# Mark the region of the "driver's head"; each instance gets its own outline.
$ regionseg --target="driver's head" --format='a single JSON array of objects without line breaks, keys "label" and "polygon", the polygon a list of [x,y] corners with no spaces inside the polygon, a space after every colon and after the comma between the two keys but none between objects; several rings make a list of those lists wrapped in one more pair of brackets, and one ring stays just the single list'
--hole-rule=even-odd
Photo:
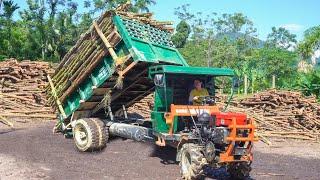
[{"label": "driver's head", "polygon": [[202,82],[200,80],[196,79],[195,81],[194,79],[194,87],[198,90],[200,90],[202,85]]}]

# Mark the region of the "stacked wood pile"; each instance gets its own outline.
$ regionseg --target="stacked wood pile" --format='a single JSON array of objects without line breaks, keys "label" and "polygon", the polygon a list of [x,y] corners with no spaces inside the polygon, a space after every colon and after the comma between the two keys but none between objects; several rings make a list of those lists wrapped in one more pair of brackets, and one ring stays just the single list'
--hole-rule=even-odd
[{"label": "stacked wood pile", "polygon": [[[174,30],[167,27],[166,25],[172,23],[166,22],[158,22],[152,19],[152,13],[141,13],[143,14],[127,12],[131,5],[127,3],[118,7],[114,10],[105,12],[95,21],[88,31],[81,35],[80,39],[77,42],[68,52],[61,61],[52,77],[53,84],[56,90],[56,94],[59,99],[59,101],[63,103],[68,96],[73,92],[74,92],[79,85],[92,71],[101,61],[104,57],[109,55],[115,60],[120,60],[115,62],[115,67],[113,68],[117,71],[130,57],[130,55],[117,58],[115,53],[112,52],[114,47],[122,40],[112,20],[112,16],[116,14],[127,19],[135,20],[165,30]],[[53,96],[52,91],[50,86],[46,86],[46,90],[48,97],[49,104],[54,106],[57,99]],[[123,78],[119,74],[119,79]]]},{"label": "stacked wood pile", "polygon": [[246,98],[234,103],[235,107],[230,107],[234,111],[239,111],[246,112],[250,116],[254,117],[258,126],[258,133],[260,136],[269,137],[299,139],[306,140],[319,141],[320,135],[320,104],[318,104],[315,97],[304,97],[300,92],[282,91],[270,90],[256,94],[252,97]]},{"label": "stacked wood pile", "polygon": [[1,121],[9,125],[10,125],[9,120],[5,119],[12,117],[20,117],[24,119],[33,118],[54,118],[55,116],[53,111],[51,107],[46,107],[46,99],[45,95],[43,91],[47,83],[47,79],[46,76],[51,73],[53,73],[53,69],[49,65],[47,62],[29,61],[23,61],[19,62],[14,59],[8,59],[8,60],[0,62],[0,117]]},{"label": "stacked wood pile", "polygon": [[154,104],[154,95],[152,94],[150,94],[139,101],[135,103],[131,106],[128,109],[128,114],[133,116],[137,114],[138,115],[145,119],[151,119],[151,112],[153,108]]}]

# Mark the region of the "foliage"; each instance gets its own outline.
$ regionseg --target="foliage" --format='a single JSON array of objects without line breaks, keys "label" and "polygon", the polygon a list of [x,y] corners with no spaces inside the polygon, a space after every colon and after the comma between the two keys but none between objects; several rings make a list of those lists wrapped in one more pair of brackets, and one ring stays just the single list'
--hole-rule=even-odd
[{"label": "foliage", "polygon": [[[1,33],[0,31],[1,37],[0,44],[1,49],[0,54],[5,54],[3,55],[9,56],[13,55],[15,51],[14,52],[14,48],[11,42],[13,39],[12,40],[13,34],[13,29],[15,24],[12,18],[14,13],[20,7],[11,0],[5,0],[7,1],[3,1],[3,14],[0,15],[0,23],[1,21],[0,27]],[[6,48],[7,52],[6,54],[3,52]]]},{"label": "foliage", "polygon": [[188,6],[183,6],[176,10],[176,15],[190,25],[191,29],[191,33],[190,37],[184,46],[179,49],[190,65],[197,66],[228,67],[234,69],[242,81],[245,74],[249,80],[249,88],[252,91],[263,90],[271,87],[272,75],[276,76],[276,83],[278,88],[285,88],[292,87],[294,81],[298,75],[297,70],[297,65],[299,57],[297,52],[293,48],[296,42],[296,36],[283,28],[272,28],[272,32],[268,36],[267,44],[264,45],[258,40],[255,27],[252,21],[246,16],[241,13],[227,14],[218,15],[216,12],[209,15],[204,15],[200,13],[193,14],[188,11]]},{"label": "foliage", "polygon": [[[233,68],[241,79],[246,75],[250,81],[249,88],[253,91],[270,88],[272,76],[276,76],[276,83],[278,88],[295,88],[302,89],[305,94],[315,94],[319,96],[319,90],[320,70],[315,70],[308,73],[301,73],[297,71],[297,64],[301,56],[303,60],[309,59],[315,51],[320,49],[320,26],[316,26],[305,31],[304,38],[301,42],[297,43],[296,36],[284,28],[273,27],[265,43],[257,38],[257,30],[250,18],[241,13],[225,14],[218,14],[214,12],[205,15],[201,12],[195,13],[189,11],[190,4],[175,8],[175,14],[180,20],[172,39],[190,65],[196,66],[225,67]],[[87,0],[83,1],[69,0],[27,0],[27,8],[22,9],[12,0],[4,0],[1,5],[0,24],[0,60],[9,57],[14,57],[20,59],[29,59],[33,60],[42,59],[50,61],[59,61],[75,43],[82,33],[86,31],[91,25],[93,20],[104,11],[114,8],[120,4],[128,2],[125,0]],[[133,0],[131,12],[149,12],[149,6],[155,4],[155,0]],[[221,79],[219,83],[223,86],[227,80]],[[78,6],[83,6],[81,13]],[[13,18],[16,13],[19,18]]]},{"label": "foliage", "polygon": [[319,86],[320,78],[320,69],[316,69],[308,73],[301,73],[297,78],[297,80],[295,84],[294,85],[295,88],[302,91],[305,95],[309,96],[312,95],[316,95],[319,100],[320,96],[320,84]]},{"label": "foliage", "polygon": [[305,31],[304,38],[304,40],[298,44],[298,50],[302,57],[305,59],[309,58],[311,56],[315,50],[320,49],[320,25],[318,26],[312,27]]},{"label": "foliage", "polygon": [[[101,12],[107,10],[109,10],[115,8],[121,4],[123,4],[127,2],[129,0],[93,0],[95,9],[95,11],[99,11]],[[149,12],[149,6],[155,4],[155,0],[134,0],[130,3],[132,3],[132,7],[131,7],[130,11],[135,12]],[[89,1],[85,1],[87,5],[91,2]]]},{"label": "foliage", "polygon": [[[50,61],[59,61],[75,43],[82,33],[86,31],[91,26],[92,22],[102,11],[113,8],[119,4],[127,2],[126,0],[116,0],[108,1],[102,0],[86,1],[82,2],[85,9],[84,12],[79,13],[78,8],[80,1],[70,0],[27,0],[27,8],[17,11],[20,7],[11,0],[5,0],[3,3],[3,12],[0,17],[0,60],[6,57],[14,57],[20,59],[29,59],[33,60],[42,59]],[[138,12],[144,12],[149,11],[148,6],[156,2],[152,0],[134,0],[131,11]],[[12,17],[14,13],[19,14],[18,20],[14,21]]]},{"label": "foliage", "polygon": [[252,63],[250,66],[251,71],[250,75],[255,77],[256,83],[254,89],[261,90],[269,88],[271,84],[271,80],[273,75],[275,76],[278,87],[285,88],[289,86],[292,80],[294,80],[297,70],[298,57],[297,53],[285,50],[281,48],[273,47],[274,48],[265,47],[260,49],[256,49],[254,54],[251,58],[250,62]]},{"label": "foliage", "polygon": [[184,21],[182,21],[177,25],[176,29],[176,33],[172,36],[172,40],[174,44],[177,48],[182,48],[186,43],[188,38],[191,31],[191,29],[189,25],[188,25],[186,21],[182,20]]},{"label": "foliage", "polygon": [[288,30],[282,27],[278,28],[274,27],[272,27],[272,32],[268,35],[267,39],[266,44],[271,47],[278,47],[283,48],[287,50],[295,48],[297,42],[295,34],[291,34]]}]

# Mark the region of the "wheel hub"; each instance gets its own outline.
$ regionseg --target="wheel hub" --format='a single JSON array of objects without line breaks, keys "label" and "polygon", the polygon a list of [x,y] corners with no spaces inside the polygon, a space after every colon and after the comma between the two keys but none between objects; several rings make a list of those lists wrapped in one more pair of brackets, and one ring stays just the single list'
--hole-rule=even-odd
[{"label": "wheel hub", "polygon": [[85,145],[87,142],[87,133],[83,127],[76,127],[75,130],[75,138],[79,145]]}]

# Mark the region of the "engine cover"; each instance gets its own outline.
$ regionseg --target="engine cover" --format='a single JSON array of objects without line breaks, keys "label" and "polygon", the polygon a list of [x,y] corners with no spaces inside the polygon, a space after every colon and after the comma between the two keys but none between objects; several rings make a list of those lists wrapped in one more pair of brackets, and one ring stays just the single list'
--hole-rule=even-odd
[{"label": "engine cover", "polygon": [[247,123],[247,118],[246,114],[241,113],[227,112],[216,112],[211,114],[216,120],[216,126],[228,126],[232,124],[232,119],[235,118],[236,120],[237,125],[246,125]]}]

